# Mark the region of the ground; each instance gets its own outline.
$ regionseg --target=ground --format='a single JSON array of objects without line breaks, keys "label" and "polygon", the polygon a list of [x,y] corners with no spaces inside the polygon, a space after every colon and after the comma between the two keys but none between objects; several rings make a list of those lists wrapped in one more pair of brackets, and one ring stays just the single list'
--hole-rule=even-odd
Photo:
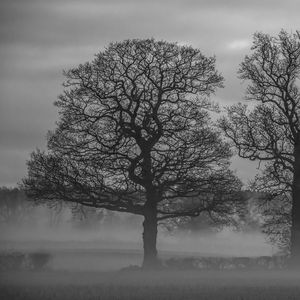
[{"label": "ground", "polygon": [[130,271],[98,272],[85,272],[49,271],[40,272],[7,272],[0,275],[0,287],[1,299],[6,300],[56,300],[60,299],[69,300],[123,299],[128,300],[141,299],[146,300],[151,299],[155,300],[166,299],[174,300],[185,299],[226,299],[230,300],[267,299],[300,299],[300,272],[289,273],[282,271],[249,272],[223,271],[182,271],[174,272],[158,271],[154,272]]},{"label": "ground", "polygon": [[134,269],[119,270],[123,267],[140,263],[142,258],[140,251],[122,251],[102,250],[95,250],[82,251],[78,250],[51,251],[53,256],[47,269],[42,271],[28,271],[30,270],[0,272],[0,300],[108,300],[115,299],[130,300],[141,299],[146,300],[150,299],[157,300],[191,300],[208,299],[247,300],[251,299],[260,300],[265,299],[296,300],[300,299],[300,272],[288,272],[284,270],[272,270],[260,271],[256,270],[246,271],[226,270],[222,271],[212,270],[170,270],[146,272]]}]

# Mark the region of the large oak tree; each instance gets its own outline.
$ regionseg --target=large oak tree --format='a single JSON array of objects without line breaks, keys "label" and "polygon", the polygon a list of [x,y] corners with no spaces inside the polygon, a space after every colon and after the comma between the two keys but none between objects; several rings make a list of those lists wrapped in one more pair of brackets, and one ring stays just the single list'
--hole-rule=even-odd
[{"label": "large oak tree", "polygon": [[254,188],[268,195],[268,199],[276,199],[280,201],[290,203],[291,211],[291,221],[286,220],[286,224],[291,223],[290,249],[292,260],[300,264],[300,118],[300,93],[299,89],[300,69],[300,32],[290,34],[282,30],[277,37],[261,33],[255,33],[251,55],[245,57],[240,66],[239,73],[241,79],[248,80],[250,84],[247,89],[247,100],[256,101],[257,105],[249,109],[245,105],[239,104],[228,108],[228,117],[221,120],[221,126],[226,134],[233,142],[237,148],[239,156],[253,160],[262,161],[263,171],[256,178]]},{"label": "large oak tree", "polygon": [[112,43],[91,62],[80,65],[65,72],[64,92],[55,104],[59,108],[60,118],[55,131],[48,133],[48,152],[34,151],[28,163],[28,176],[23,182],[28,195],[40,201],[45,200],[49,201],[61,200],[80,203],[87,206],[102,208],[114,211],[127,212],[144,216],[143,227],[144,258],[143,267],[150,267],[158,265],[156,243],[158,222],[171,218],[199,216],[200,212],[209,212],[211,216],[226,217],[228,213],[234,212],[234,201],[238,199],[239,181],[228,168],[228,160],[231,155],[229,147],[222,139],[210,120],[209,110],[215,110],[208,98],[217,88],[222,87],[223,78],[215,71],[215,57],[206,57],[197,49],[152,39],[136,40]]}]

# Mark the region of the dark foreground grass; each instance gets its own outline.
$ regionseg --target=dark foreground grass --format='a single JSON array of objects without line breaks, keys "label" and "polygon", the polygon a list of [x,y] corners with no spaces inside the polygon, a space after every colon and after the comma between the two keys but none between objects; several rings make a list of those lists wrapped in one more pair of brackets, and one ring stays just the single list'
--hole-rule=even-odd
[{"label": "dark foreground grass", "polygon": [[148,272],[134,271],[104,272],[50,272],[9,272],[0,274],[0,300],[55,300],[62,299],[66,300],[125,299],[141,299],[146,300],[151,299],[155,300],[166,299],[174,300],[181,299],[187,300],[191,299],[226,299],[230,300],[265,299],[300,299],[300,272],[267,271],[263,272],[253,271],[244,271],[240,272],[232,271],[208,271]]}]

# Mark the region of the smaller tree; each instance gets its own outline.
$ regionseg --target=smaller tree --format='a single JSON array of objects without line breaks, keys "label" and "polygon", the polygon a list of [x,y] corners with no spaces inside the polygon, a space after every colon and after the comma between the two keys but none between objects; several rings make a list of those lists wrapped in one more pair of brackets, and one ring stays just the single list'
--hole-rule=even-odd
[{"label": "smaller tree", "polygon": [[228,116],[220,121],[221,127],[237,148],[239,156],[247,159],[261,161],[264,168],[262,172],[256,176],[254,189],[263,192],[271,199],[292,203],[288,206],[291,210],[291,241],[290,246],[291,256],[294,263],[300,265],[300,203],[299,199],[300,189],[300,93],[299,89],[300,69],[300,32],[290,34],[283,30],[276,37],[267,34],[255,33],[251,55],[245,57],[240,66],[239,73],[241,79],[249,81],[246,100],[256,101],[257,105],[250,111],[245,105],[240,104],[227,108]]}]

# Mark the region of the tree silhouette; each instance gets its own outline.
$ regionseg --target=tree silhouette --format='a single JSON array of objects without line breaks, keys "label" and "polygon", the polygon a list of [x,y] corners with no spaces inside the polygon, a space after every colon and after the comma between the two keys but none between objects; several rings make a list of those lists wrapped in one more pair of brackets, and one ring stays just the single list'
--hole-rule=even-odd
[{"label": "tree silhouette", "polygon": [[139,40],[135,39],[110,44],[104,51],[99,53],[91,63],[84,64],[65,72],[66,79],[64,92],[55,104],[60,109],[60,120],[55,131],[48,134],[48,152],[34,151],[28,164],[28,176],[23,182],[28,195],[40,201],[60,199],[66,201],[77,202],[87,206],[122,212],[127,212],[144,216],[143,227],[144,260],[142,265],[146,268],[158,265],[156,243],[158,221],[185,216],[194,217],[205,211],[212,215],[225,216],[234,211],[233,202],[237,200],[241,182],[228,170],[228,160],[231,156],[229,145],[223,142],[218,131],[214,129],[209,116],[209,110],[217,110],[208,100],[209,95],[222,85],[223,79],[215,69],[215,58],[204,56],[199,50],[153,39]]},{"label": "tree silhouette", "polygon": [[261,161],[264,167],[263,172],[256,177],[254,186],[256,190],[267,193],[270,199],[276,199],[280,201],[291,201],[291,245],[290,249],[292,260],[300,262],[300,151],[300,96],[298,87],[300,76],[300,33],[290,34],[282,30],[277,37],[261,33],[255,33],[251,56],[246,56],[240,67],[239,74],[241,79],[250,81],[247,91],[246,99],[257,101],[259,104],[249,111],[245,105],[239,104],[228,108],[228,118],[223,118],[220,123],[227,136],[231,139],[237,148],[240,157]]}]

